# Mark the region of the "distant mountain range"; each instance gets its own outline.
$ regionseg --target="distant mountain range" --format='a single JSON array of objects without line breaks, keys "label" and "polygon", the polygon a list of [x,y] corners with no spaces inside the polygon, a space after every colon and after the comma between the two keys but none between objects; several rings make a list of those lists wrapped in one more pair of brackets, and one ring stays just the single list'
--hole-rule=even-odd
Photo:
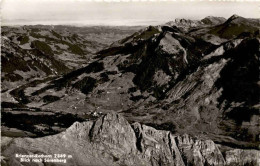
[{"label": "distant mountain range", "polygon": [[2,27],[2,56],[2,90],[6,90],[28,82],[39,78],[43,79],[49,76],[55,76],[63,74],[86,65],[98,50],[100,50],[108,46],[111,42],[133,33],[139,27],[132,27],[127,30],[123,27],[121,31],[117,28],[101,27],[93,27],[85,28],[65,26],[49,26],[37,25],[35,26],[9,27]]}]

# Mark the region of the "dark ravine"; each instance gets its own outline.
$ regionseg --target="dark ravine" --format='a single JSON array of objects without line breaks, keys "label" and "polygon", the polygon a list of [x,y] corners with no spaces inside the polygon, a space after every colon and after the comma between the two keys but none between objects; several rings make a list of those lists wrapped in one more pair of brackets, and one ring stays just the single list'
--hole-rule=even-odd
[{"label": "dark ravine", "polygon": [[[2,137],[2,165],[27,165],[29,164],[19,162],[19,158],[14,157],[15,154],[52,154],[63,153],[70,154],[74,157],[67,160],[66,165],[83,166],[89,165],[102,166],[118,166],[123,165],[134,166],[132,165],[141,166],[177,166],[192,165],[201,166],[208,165],[221,166],[225,165],[230,166],[259,165],[259,159],[260,151],[254,150],[233,149],[231,148],[221,151],[222,147],[207,139],[192,137],[186,134],[182,135],[176,135],[164,130],[157,130],[153,128],[136,122],[130,125],[127,120],[120,115],[114,113],[110,113],[101,117],[95,121],[76,122],[64,132],[56,135],[39,138],[14,138]],[[42,165],[42,163],[34,164],[37,165]],[[56,165],[64,165],[57,163]]]}]

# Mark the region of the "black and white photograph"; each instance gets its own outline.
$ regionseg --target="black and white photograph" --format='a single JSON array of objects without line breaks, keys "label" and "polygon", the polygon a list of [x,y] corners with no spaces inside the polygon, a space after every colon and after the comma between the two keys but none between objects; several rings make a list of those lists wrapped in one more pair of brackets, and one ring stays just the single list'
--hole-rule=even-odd
[{"label": "black and white photograph", "polygon": [[260,0],[255,0],[0,0],[1,17],[1,166],[260,166]]}]

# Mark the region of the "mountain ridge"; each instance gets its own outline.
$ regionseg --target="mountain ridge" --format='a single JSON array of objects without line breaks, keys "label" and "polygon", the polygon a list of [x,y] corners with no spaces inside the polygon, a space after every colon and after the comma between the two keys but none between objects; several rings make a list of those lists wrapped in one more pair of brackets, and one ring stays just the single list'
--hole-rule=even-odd
[{"label": "mountain ridge", "polygon": [[[222,148],[212,141],[199,138],[193,138],[187,135],[181,135],[177,136],[173,135],[169,132],[159,130],[137,123],[130,125],[121,115],[110,113],[101,117],[94,122],[89,121],[81,123],[76,122],[64,132],[57,135],[44,137],[35,139],[27,138],[18,138],[11,140],[4,136],[2,144],[6,146],[1,153],[6,157],[2,159],[2,164],[15,163],[21,165],[18,159],[12,157],[14,149],[16,153],[42,154],[46,153],[50,154],[60,152],[68,155],[72,155],[73,159],[67,159],[67,164],[72,165],[159,165],[176,165],[181,166],[193,164],[198,165],[203,165],[207,164],[212,165],[241,165],[250,164],[255,165],[259,164],[257,157],[260,153],[260,151],[251,150],[229,149],[221,152],[218,148]],[[63,165],[57,163],[54,165]],[[102,153],[102,159],[100,157]]]}]

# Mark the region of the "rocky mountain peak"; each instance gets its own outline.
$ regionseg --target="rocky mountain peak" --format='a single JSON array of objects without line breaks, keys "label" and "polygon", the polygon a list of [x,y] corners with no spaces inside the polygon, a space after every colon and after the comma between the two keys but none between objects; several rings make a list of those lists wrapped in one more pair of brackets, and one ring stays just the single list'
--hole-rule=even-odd
[{"label": "rocky mountain peak", "polygon": [[[113,113],[108,113],[95,121],[81,122],[83,123],[76,122],[64,132],[53,136],[49,136],[35,139],[27,138],[19,138],[11,140],[6,137],[3,138],[4,148],[2,151],[2,163],[7,165],[13,163],[20,164],[19,158],[12,157],[13,154],[19,152],[31,154],[40,154],[44,153],[53,154],[59,152],[67,153],[73,155],[73,158],[67,160],[67,164],[76,165],[112,165],[116,166],[123,165],[148,165],[146,166],[173,165],[181,166],[188,165],[196,165],[200,166],[207,165],[232,165],[255,164],[259,164],[256,155],[260,155],[259,151],[245,150],[234,150],[230,149],[224,152],[220,150],[220,146],[209,140],[192,137],[186,134],[182,135],[172,135],[169,131],[157,130],[151,127],[139,123],[129,124],[123,116]],[[246,156],[246,161],[242,159]],[[233,153],[237,155],[232,156]]]},{"label": "rocky mountain peak", "polygon": [[235,14],[233,15],[229,18],[227,19],[226,23],[238,23],[246,20],[246,19],[238,15]]},{"label": "rocky mountain peak", "polygon": [[242,16],[240,16],[236,14],[232,15],[229,19],[233,20],[241,17]]},{"label": "rocky mountain peak", "polygon": [[212,16],[208,16],[201,20],[202,23],[209,25],[218,25],[223,23],[227,20],[223,17],[218,17]]},{"label": "rocky mountain peak", "polygon": [[199,26],[203,25],[202,24],[199,20],[183,19],[177,18],[173,21],[169,21],[171,22],[166,23],[166,25],[173,26],[175,26],[185,28],[189,28]]}]

